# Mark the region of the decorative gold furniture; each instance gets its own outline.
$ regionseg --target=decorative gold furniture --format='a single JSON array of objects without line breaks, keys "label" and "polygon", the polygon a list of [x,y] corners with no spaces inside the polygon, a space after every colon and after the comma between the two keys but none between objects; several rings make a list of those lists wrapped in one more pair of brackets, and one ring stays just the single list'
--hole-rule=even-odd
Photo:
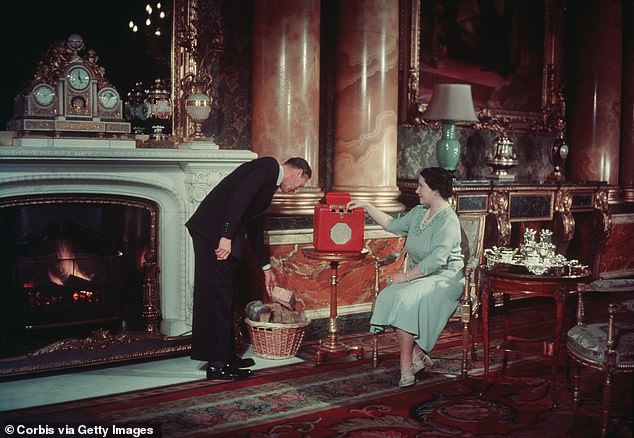
[{"label": "decorative gold furniture", "polygon": [[[482,329],[484,360],[484,373],[482,393],[486,390],[489,382],[493,380],[489,373],[490,340],[489,335],[489,320],[490,298],[496,294],[502,294],[504,302],[504,313],[503,336],[502,342],[497,349],[503,351],[504,355],[502,373],[506,368],[509,352],[515,352],[531,355],[538,355],[548,358],[551,362],[551,400],[553,408],[557,403],[555,387],[558,355],[561,339],[563,324],[564,305],[568,294],[575,289],[577,283],[589,277],[590,273],[586,271],[579,275],[537,275],[526,273],[508,265],[496,265],[490,269],[485,265],[481,265],[478,269],[480,276],[482,307]],[[555,328],[552,335],[541,338],[530,338],[513,335],[511,331],[509,301],[511,296],[532,297],[543,297],[553,299],[555,306]],[[541,345],[541,354],[529,349],[530,344]]]},{"label": "decorative gold furniture", "polygon": [[[456,180],[454,186],[455,207],[458,214],[486,214],[485,247],[519,247],[524,230],[528,227],[537,229],[548,228],[553,231],[553,243],[557,246],[555,251],[588,266],[595,275],[599,273],[599,254],[610,233],[610,214],[608,208],[608,187],[606,183],[587,181],[580,182],[532,181]],[[403,194],[401,199],[409,208],[419,202],[415,192],[417,181],[401,179],[397,182]]]},{"label": "decorative gold furniture", "polygon": [[609,303],[608,308],[607,322],[601,322],[589,324],[584,323],[584,294],[594,292],[634,292],[634,279],[617,279],[613,280],[600,280],[587,284],[578,284],[577,289],[578,295],[577,324],[568,331],[567,338],[567,346],[569,357],[574,361],[573,388],[573,405],[576,411],[579,407],[581,398],[580,367],[585,366],[603,372],[602,416],[600,434],[601,438],[607,436],[609,417],[610,419],[611,392],[613,376],[618,373],[634,373],[634,298],[623,303]]},{"label": "decorative gold furniture", "polygon": [[330,312],[328,332],[328,337],[324,340],[320,340],[319,345],[315,354],[315,361],[316,365],[322,364],[328,357],[339,358],[354,354],[357,359],[363,359],[364,350],[362,346],[348,346],[338,340],[337,323],[337,296],[338,274],[338,267],[340,262],[360,260],[366,256],[367,251],[353,252],[336,252],[318,251],[313,247],[306,247],[301,249],[306,257],[320,261],[326,261],[330,263],[331,273],[330,289],[331,293],[330,298]]},{"label": "decorative gold furniture", "polygon": [[[479,300],[477,282],[477,268],[483,260],[483,244],[485,224],[485,214],[464,214],[458,216],[461,224],[462,250],[465,262],[465,288],[459,304],[456,310],[449,320],[450,322],[461,321],[463,326],[462,331],[462,347],[461,378],[467,378],[469,362],[468,357],[470,346],[475,356],[475,333],[472,333],[471,327],[472,319],[477,319],[479,310]],[[380,291],[380,268],[397,260],[399,254],[375,259],[375,289],[374,302]],[[378,333],[373,334],[373,349],[372,353],[373,367],[377,367],[379,358]]]}]

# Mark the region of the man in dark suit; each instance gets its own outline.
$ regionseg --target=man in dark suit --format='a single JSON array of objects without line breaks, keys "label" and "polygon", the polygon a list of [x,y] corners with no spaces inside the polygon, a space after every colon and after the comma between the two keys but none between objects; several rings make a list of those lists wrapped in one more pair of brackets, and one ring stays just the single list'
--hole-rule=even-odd
[{"label": "man in dark suit", "polygon": [[279,189],[285,193],[294,192],[305,185],[312,173],[309,164],[302,158],[290,158],[280,166],[276,159],[271,157],[263,157],[241,165],[221,181],[206,197],[186,224],[193,241],[195,262],[192,338],[191,359],[207,361],[207,379],[240,379],[248,376],[251,372],[247,367],[254,365],[254,360],[236,357],[232,324],[232,309],[236,292],[236,270],[243,254],[246,240],[251,243],[258,261],[264,272],[266,290],[270,297],[277,280],[271,268],[269,254],[264,242],[264,213],[271,203],[274,193]]}]

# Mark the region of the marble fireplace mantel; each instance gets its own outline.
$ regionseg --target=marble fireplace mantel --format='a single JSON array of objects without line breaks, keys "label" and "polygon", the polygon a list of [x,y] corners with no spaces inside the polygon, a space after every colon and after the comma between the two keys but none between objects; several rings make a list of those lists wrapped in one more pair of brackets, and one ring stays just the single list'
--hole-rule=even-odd
[{"label": "marble fireplace mantel", "polygon": [[70,147],[59,146],[59,142],[55,147],[0,146],[0,201],[16,197],[58,194],[97,194],[126,196],[152,201],[158,205],[160,286],[161,332],[168,336],[178,336],[191,330],[191,308],[193,288],[193,250],[184,224],[207,193],[225,176],[239,165],[258,156],[249,150],[191,149],[121,149],[96,147],[94,143],[85,148],[74,145]]}]

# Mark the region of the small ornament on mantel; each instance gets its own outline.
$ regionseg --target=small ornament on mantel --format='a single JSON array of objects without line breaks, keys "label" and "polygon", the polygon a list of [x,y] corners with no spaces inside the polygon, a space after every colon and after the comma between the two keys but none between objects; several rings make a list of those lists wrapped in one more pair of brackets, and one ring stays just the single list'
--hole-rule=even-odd
[{"label": "small ornament on mantel", "polygon": [[517,166],[519,162],[513,148],[514,144],[506,134],[502,133],[495,141],[493,151],[487,158],[486,163],[492,170],[492,174],[489,178],[497,179],[512,180],[516,177],[508,171]]},{"label": "small ornament on mantel", "polygon": [[188,90],[188,94],[184,98],[184,103],[186,112],[192,122],[194,129],[190,141],[181,143],[181,148],[186,149],[219,149],[212,139],[206,137],[202,131],[202,125],[208,118],[211,112],[212,99],[210,96],[210,89],[212,81],[212,77],[208,73],[196,74],[190,73],[183,79],[183,89]]}]

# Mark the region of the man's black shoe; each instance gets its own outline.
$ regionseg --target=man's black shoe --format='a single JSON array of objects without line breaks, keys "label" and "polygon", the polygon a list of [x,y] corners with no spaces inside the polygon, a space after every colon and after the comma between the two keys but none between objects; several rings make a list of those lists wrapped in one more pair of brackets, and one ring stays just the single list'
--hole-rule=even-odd
[{"label": "man's black shoe", "polygon": [[252,371],[247,369],[241,369],[233,366],[229,364],[225,364],[224,366],[220,367],[211,366],[207,366],[206,375],[207,380],[238,380],[243,379],[251,375]]},{"label": "man's black shoe", "polygon": [[236,357],[234,360],[230,361],[230,366],[237,368],[246,368],[251,367],[255,365],[255,361],[251,358],[240,358]]}]

